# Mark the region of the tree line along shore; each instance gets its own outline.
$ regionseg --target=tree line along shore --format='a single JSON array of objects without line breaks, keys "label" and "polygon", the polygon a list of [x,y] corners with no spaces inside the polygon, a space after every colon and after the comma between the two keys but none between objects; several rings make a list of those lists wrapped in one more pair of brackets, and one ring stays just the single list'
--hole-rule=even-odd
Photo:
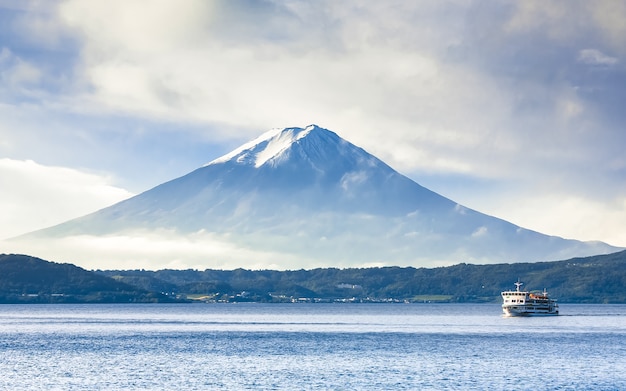
[{"label": "tree line along shore", "polygon": [[382,303],[405,302],[496,302],[500,300],[500,291],[511,289],[518,278],[527,290],[535,291],[548,290],[551,296],[563,303],[626,303],[626,250],[611,254],[549,262],[493,264],[489,265],[459,264],[453,266],[432,268],[395,267],[351,268],[321,268],[306,270],[194,270],[103,270],[89,271],[68,263],[54,263],[26,255],[0,254],[0,303],[105,303],[194,302],[378,302]]}]

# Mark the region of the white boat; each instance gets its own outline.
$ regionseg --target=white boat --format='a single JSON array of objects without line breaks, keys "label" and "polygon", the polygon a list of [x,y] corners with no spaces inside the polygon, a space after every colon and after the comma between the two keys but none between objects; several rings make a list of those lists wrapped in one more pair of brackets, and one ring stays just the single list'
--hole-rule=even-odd
[{"label": "white boat", "polygon": [[516,291],[504,291],[500,293],[503,299],[502,309],[506,316],[526,316],[549,315],[558,315],[559,311],[556,300],[549,298],[546,289],[540,294],[531,293],[520,289],[523,283],[519,281],[515,283],[516,287]]}]

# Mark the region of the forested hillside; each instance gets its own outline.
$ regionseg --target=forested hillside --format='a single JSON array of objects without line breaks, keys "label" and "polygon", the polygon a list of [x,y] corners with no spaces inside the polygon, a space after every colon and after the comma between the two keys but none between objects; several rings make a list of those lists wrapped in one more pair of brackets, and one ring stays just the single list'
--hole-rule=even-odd
[{"label": "forested hillside", "polygon": [[45,261],[41,259],[25,255],[0,254],[0,303],[63,303],[74,302],[141,302],[164,301],[170,300],[159,293],[153,293],[107,277],[97,273],[91,272],[70,264],[62,264]]},{"label": "forested hillside", "polygon": [[353,299],[357,301],[442,301],[465,302],[498,301],[500,291],[514,288],[513,283],[519,279],[528,290],[546,290],[561,302],[602,303],[626,303],[626,250],[613,254],[551,262],[481,265],[461,264],[453,266],[428,269],[424,268],[398,267],[342,269],[330,268],[289,271],[214,270],[104,271],[100,273],[145,290],[183,294],[208,300],[243,301],[321,301],[337,299]]},{"label": "forested hillside", "polygon": [[545,288],[562,303],[626,303],[626,251],[612,254],[554,262],[478,265],[464,264],[430,269],[405,267],[359,268],[347,269],[327,268],[287,271],[261,270],[160,270],[88,271],[73,265],[55,263],[24,255],[0,255],[0,303],[103,302],[139,302],[174,301],[178,298],[211,301],[252,301],[267,302],[322,301],[391,302],[395,301],[498,302],[500,291],[514,288],[513,283],[519,279],[526,289],[539,291]]}]

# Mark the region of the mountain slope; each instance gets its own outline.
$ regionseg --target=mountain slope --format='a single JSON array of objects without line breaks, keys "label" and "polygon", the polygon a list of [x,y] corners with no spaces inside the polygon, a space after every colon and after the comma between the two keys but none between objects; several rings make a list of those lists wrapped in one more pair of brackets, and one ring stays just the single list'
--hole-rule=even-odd
[{"label": "mountain slope", "polygon": [[[198,265],[205,267],[293,268],[323,266],[394,265],[432,266],[462,262],[495,263],[500,262],[550,260],[612,252],[618,250],[603,243],[586,243],[540,234],[464,207],[425,188],[395,171],[383,162],[330,131],[312,125],[307,127],[274,130],[184,176],[165,183],[132,198],[84,217],[29,235],[40,240],[64,240],[79,237],[82,249],[87,248],[86,239],[95,240],[102,259],[110,263],[105,267],[122,266],[141,261],[143,267],[158,268],[169,259],[173,264]],[[125,239],[117,252],[108,247],[118,246],[120,237]]]},{"label": "mountain slope", "polygon": [[142,302],[173,301],[158,293],[152,293],[115,280],[94,272],[90,272],[70,264],[62,264],[45,261],[41,259],[25,255],[7,254],[0,254],[0,303],[5,303],[94,302]]}]

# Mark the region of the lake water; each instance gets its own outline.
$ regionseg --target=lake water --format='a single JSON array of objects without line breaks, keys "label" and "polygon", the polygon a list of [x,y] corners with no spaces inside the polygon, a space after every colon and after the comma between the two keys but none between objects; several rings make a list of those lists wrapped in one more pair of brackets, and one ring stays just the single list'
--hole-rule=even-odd
[{"label": "lake water", "polygon": [[232,304],[118,305],[0,305],[0,389],[5,390],[470,390],[626,390],[626,305],[561,305],[561,315],[555,317],[503,318],[499,304]]}]

